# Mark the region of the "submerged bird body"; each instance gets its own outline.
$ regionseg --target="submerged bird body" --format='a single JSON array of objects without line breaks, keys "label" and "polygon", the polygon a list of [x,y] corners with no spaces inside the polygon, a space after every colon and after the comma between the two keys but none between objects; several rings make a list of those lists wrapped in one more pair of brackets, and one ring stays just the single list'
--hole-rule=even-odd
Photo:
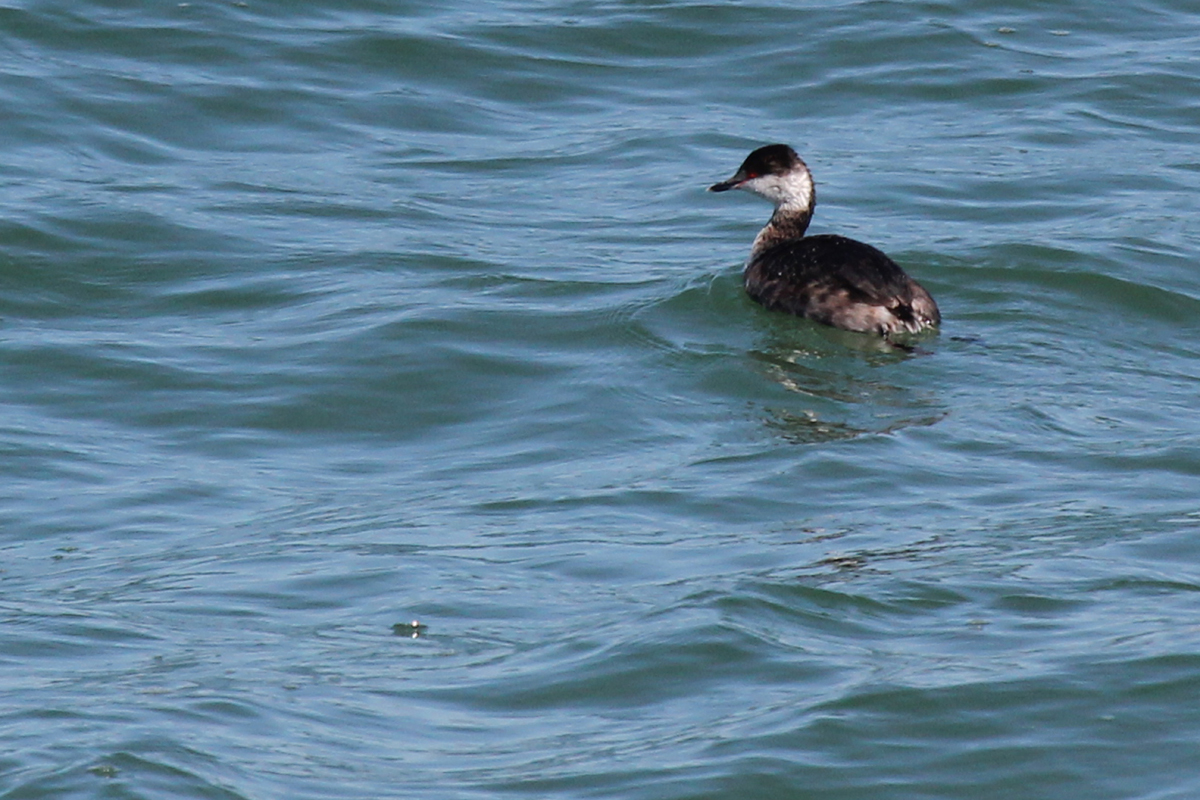
[{"label": "submerged bird body", "polygon": [[938,326],[941,315],[932,297],[883,252],[867,244],[837,235],[804,236],[815,206],[815,193],[809,168],[787,145],[770,145],[753,151],[731,179],[711,186],[710,191],[747,190],[775,203],[775,212],[753,242],[744,277],[747,294],[767,308],[787,312],[842,329],[879,334],[917,333]]}]

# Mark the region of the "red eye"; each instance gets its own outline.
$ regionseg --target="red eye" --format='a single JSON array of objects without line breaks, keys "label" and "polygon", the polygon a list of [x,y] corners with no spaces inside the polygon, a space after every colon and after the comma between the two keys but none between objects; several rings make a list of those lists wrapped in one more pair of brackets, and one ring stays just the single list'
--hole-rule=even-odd
[{"label": "red eye", "polygon": [[748,172],[746,178],[747,180],[754,179],[758,177],[759,177],[758,173],[752,172]]}]

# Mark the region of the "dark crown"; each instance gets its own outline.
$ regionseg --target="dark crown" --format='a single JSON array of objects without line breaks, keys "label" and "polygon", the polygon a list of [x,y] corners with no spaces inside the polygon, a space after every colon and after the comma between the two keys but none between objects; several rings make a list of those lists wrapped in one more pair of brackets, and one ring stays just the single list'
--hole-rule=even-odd
[{"label": "dark crown", "polygon": [[776,174],[783,174],[789,172],[802,162],[794,150],[790,146],[783,144],[773,144],[756,149],[747,156],[739,171],[753,175]]}]

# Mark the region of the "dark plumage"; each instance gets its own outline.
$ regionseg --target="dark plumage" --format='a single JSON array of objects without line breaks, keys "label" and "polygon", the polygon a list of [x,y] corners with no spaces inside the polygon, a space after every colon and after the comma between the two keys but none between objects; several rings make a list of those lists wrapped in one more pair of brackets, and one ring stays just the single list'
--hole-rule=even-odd
[{"label": "dark plumage", "polygon": [[939,325],[941,315],[932,297],[883,252],[862,242],[836,235],[804,236],[815,206],[815,193],[808,168],[788,145],[771,145],[753,151],[731,179],[711,186],[710,191],[745,189],[774,202],[775,213],[756,238],[743,276],[748,294],[767,308],[803,316],[834,327],[889,336],[895,333],[916,333]]}]

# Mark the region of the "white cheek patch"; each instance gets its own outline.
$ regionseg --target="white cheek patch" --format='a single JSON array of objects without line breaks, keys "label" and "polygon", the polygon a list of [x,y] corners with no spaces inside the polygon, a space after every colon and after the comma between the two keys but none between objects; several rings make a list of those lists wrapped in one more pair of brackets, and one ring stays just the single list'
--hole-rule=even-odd
[{"label": "white cheek patch", "polygon": [[791,206],[806,208],[811,204],[813,189],[811,178],[805,170],[783,175],[765,175],[746,181],[738,187],[763,197],[777,206]]}]

